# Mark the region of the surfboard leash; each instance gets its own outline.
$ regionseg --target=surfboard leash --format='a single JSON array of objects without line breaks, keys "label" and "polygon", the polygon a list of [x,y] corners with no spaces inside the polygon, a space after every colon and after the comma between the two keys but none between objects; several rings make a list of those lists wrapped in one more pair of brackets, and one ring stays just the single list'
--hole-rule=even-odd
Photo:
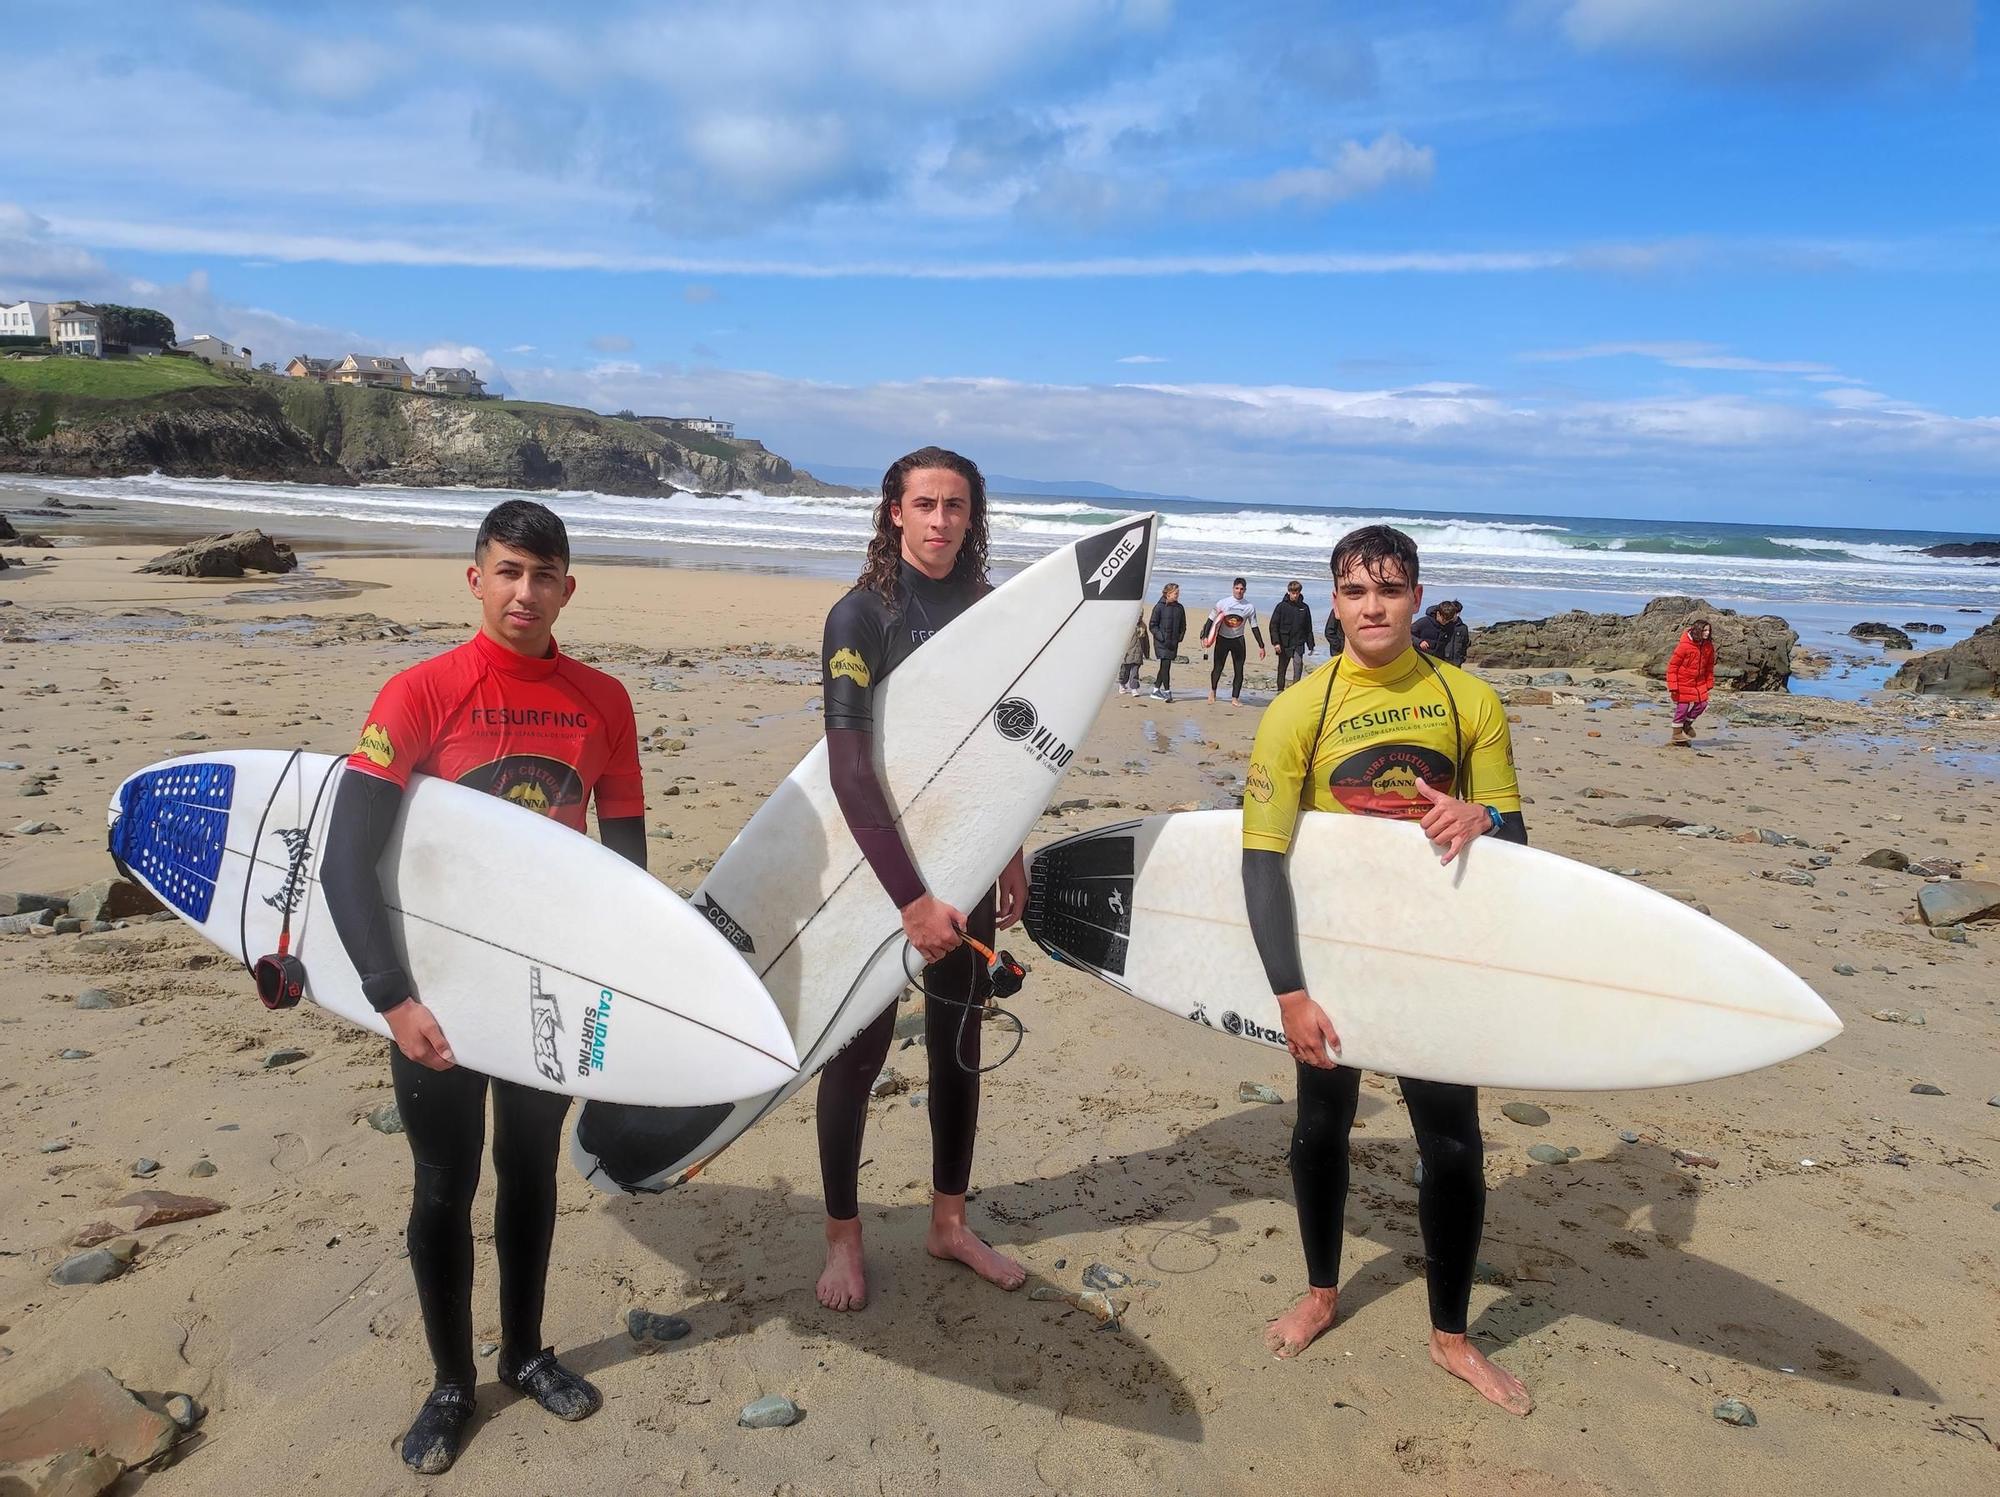
[{"label": "surfboard leash", "polygon": [[[924,981],[925,966],[912,973],[909,958],[914,949],[906,940],[902,951],[906,978],[925,997],[961,1009],[961,1015],[953,1048],[953,1059],[965,1072],[983,1074],[997,1069],[1018,1053],[1025,1036],[1025,1026],[1019,1016],[1001,1006],[995,999],[1014,996],[1022,988],[1028,969],[1004,950],[998,952],[971,935],[961,926],[953,925],[963,942],[986,961],[991,994],[984,1002],[973,998],[977,975],[968,979],[968,992],[964,999],[931,990]],[[977,1012],[982,1023],[995,1016],[1012,1027],[1012,1043],[999,1059],[986,1064],[968,1065],[964,1058],[965,1027],[972,1019]]]}]

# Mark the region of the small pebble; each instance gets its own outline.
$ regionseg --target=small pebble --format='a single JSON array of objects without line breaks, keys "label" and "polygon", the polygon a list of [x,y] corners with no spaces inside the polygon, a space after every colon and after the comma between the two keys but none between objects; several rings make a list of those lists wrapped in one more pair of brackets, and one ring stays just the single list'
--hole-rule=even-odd
[{"label": "small pebble", "polygon": [[1686,1165],[1698,1167],[1717,1168],[1720,1162],[1716,1157],[1690,1150],[1676,1149],[1671,1152],[1671,1156],[1676,1162]]},{"label": "small pebble", "polygon": [[1847,963],[1837,963],[1832,970],[1836,975],[1849,976],[1857,975],[1856,967]]},{"label": "small pebble", "polygon": [[1640,1134],[1634,1130],[1619,1130],[1618,1137],[1622,1143],[1635,1144],[1640,1141]]},{"label": "small pebble", "polygon": [[1539,1127],[1547,1124],[1550,1120],[1550,1116],[1543,1108],[1531,1103],[1515,1101],[1503,1105],[1501,1109],[1504,1116],[1513,1121],[1524,1126]]},{"label": "small pebble", "polygon": [[803,1411],[790,1399],[781,1395],[771,1395],[756,1400],[744,1406],[739,1415],[738,1426],[751,1429],[780,1428],[794,1425],[804,1417]]},{"label": "small pebble", "polygon": [[1282,1096],[1273,1088],[1265,1084],[1252,1081],[1244,1081],[1239,1083],[1237,1098],[1239,1102],[1254,1102],[1268,1104],[1280,1104],[1283,1100]]},{"label": "small pebble", "polygon": [[643,1349],[652,1350],[661,1345],[684,1338],[692,1331],[691,1323],[682,1317],[657,1313],[641,1308],[635,1308],[628,1311],[626,1320],[628,1337]]},{"label": "small pebble", "polygon": [[404,1132],[404,1125],[398,1108],[395,1102],[391,1101],[378,1106],[366,1115],[366,1120],[371,1128],[380,1133],[387,1134],[399,1134]]},{"label": "small pebble", "polygon": [[39,1151],[44,1154],[50,1154],[62,1152],[68,1150],[71,1146],[67,1140],[51,1140],[40,1144]]},{"label": "small pebble", "polygon": [[1947,1095],[1942,1089],[1932,1083],[1917,1083],[1910,1088],[1910,1093],[1914,1095],[1937,1096]]},{"label": "small pebble", "polygon": [[134,1162],[131,1172],[134,1177],[144,1178],[158,1172],[161,1167],[159,1161],[146,1157],[141,1157]]},{"label": "small pebble", "polygon": [[66,1286],[91,1285],[103,1283],[122,1275],[129,1265],[129,1257],[122,1258],[111,1250],[101,1247],[75,1253],[64,1259],[51,1275],[51,1283]]},{"label": "small pebble", "polygon": [[93,1052],[84,1049],[74,1048],[67,1048],[59,1052],[59,1058],[65,1060],[78,1060],[90,1058]]},{"label": "small pebble", "polygon": [[[1267,1284],[1275,1284],[1277,1279],[1275,1274],[1266,1273],[1260,1276],[1260,1282]],[[1996,1204],[1995,1210],[2000,1210],[2000,1204]]]},{"label": "small pebble", "polygon": [[1581,1151],[1579,1147],[1575,1146],[1566,1146],[1564,1149],[1565,1156],[1570,1159],[1574,1159],[1580,1156]]},{"label": "small pebble", "polygon": [[1082,1284],[1089,1289],[1105,1291],[1127,1287],[1133,1282],[1129,1274],[1101,1263],[1093,1262],[1082,1273]]},{"label": "small pebble", "polygon": [[81,1010],[105,1010],[121,1008],[128,1005],[129,999],[123,994],[115,990],[93,987],[80,991],[74,1005]]},{"label": "small pebble", "polygon": [[218,1168],[212,1160],[204,1158],[196,1161],[190,1168],[188,1172],[191,1177],[200,1178],[205,1178],[213,1176],[218,1172]]},{"label": "small pebble", "polygon": [[1742,1400],[1733,1397],[1722,1400],[1714,1407],[1713,1417],[1720,1421],[1741,1427],[1755,1427],[1758,1421],[1750,1406]]},{"label": "small pebble", "polygon": [[265,1058],[263,1065],[265,1069],[274,1069],[286,1067],[302,1062],[308,1058],[308,1054],[302,1049],[287,1047],[272,1051]]},{"label": "small pebble", "polygon": [[191,1431],[202,1421],[207,1411],[191,1396],[177,1393],[166,1398],[163,1405],[164,1412],[183,1433]]},{"label": "small pebble", "polygon": [[1569,1157],[1563,1149],[1547,1144],[1537,1144],[1529,1147],[1528,1152],[1529,1157],[1537,1162],[1548,1164],[1565,1163]]},{"label": "small pebble", "polygon": [[493,1356],[498,1351],[498,1344],[490,1341],[481,1341],[477,1347],[477,1354],[481,1359]]}]

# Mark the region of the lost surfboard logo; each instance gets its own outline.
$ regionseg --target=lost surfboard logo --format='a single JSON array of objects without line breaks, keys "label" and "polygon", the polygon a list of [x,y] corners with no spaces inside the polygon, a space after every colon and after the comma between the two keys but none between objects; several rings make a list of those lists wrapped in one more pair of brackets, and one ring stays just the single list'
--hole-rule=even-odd
[{"label": "lost surfboard logo", "polygon": [[563,1027],[556,995],[542,988],[542,968],[533,965],[530,969],[530,1006],[532,1042],[537,1070],[548,1080],[559,1085],[566,1079],[557,1043],[557,1036]]},{"label": "lost surfboard logo", "polygon": [[277,829],[271,834],[281,840],[287,849],[288,863],[285,877],[277,892],[263,898],[264,904],[288,916],[296,911],[303,897],[305,880],[305,865],[310,855],[311,845],[305,828]]}]

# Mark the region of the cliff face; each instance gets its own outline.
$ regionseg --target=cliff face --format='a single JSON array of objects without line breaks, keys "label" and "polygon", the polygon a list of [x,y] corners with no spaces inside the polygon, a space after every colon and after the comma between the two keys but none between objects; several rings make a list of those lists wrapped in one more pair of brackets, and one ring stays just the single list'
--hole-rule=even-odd
[{"label": "cliff face", "polygon": [[0,470],[101,475],[150,472],[319,482],[541,489],[565,488],[638,495],[684,490],[756,489],[777,494],[839,494],[848,490],[821,483],[756,443],[695,436],[654,418],[620,419],[572,408],[513,401],[473,401],[258,376],[250,382],[117,401],[21,392],[0,384]]},{"label": "cliff face", "polygon": [[1716,646],[1717,687],[1741,691],[1787,691],[1796,633],[1777,616],[1743,616],[1685,596],[1655,597],[1638,615],[1592,614],[1579,610],[1542,620],[1502,622],[1475,630],[1469,659],[1478,667],[1633,669],[1663,679],[1668,659],[1692,616],[1708,618]]}]

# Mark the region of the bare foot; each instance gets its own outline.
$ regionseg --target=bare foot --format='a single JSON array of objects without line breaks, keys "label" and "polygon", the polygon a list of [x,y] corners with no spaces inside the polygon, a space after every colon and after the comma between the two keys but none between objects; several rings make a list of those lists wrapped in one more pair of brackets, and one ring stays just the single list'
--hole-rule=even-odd
[{"label": "bare foot", "polygon": [[1338,1290],[1313,1288],[1287,1312],[1268,1323],[1264,1338],[1267,1348],[1279,1359],[1294,1358],[1336,1323],[1338,1309]]},{"label": "bare foot", "polygon": [[834,1311],[854,1311],[865,1307],[867,1300],[867,1284],[859,1218],[841,1221],[829,1218],[826,1224],[827,1256],[826,1265],[816,1285],[816,1297],[821,1305]]},{"label": "bare foot", "polygon": [[964,1196],[938,1196],[934,1200],[932,1223],[927,1234],[926,1247],[932,1257],[959,1262],[969,1267],[982,1278],[1005,1290],[1017,1290],[1026,1279],[1026,1271],[1017,1261],[987,1244],[967,1225],[964,1214]]},{"label": "bare foot", "polygon": [[1430,1341],[1430,1357],[1436,1365],[1471,1385],[1480,1395],[1504,1410],[1517,1416],[1526,1416],[1534,1406],[1532,1398],[1520,1380],[1490,1360],[1463,1335],[1453,1335],[1433,1330]]}]

